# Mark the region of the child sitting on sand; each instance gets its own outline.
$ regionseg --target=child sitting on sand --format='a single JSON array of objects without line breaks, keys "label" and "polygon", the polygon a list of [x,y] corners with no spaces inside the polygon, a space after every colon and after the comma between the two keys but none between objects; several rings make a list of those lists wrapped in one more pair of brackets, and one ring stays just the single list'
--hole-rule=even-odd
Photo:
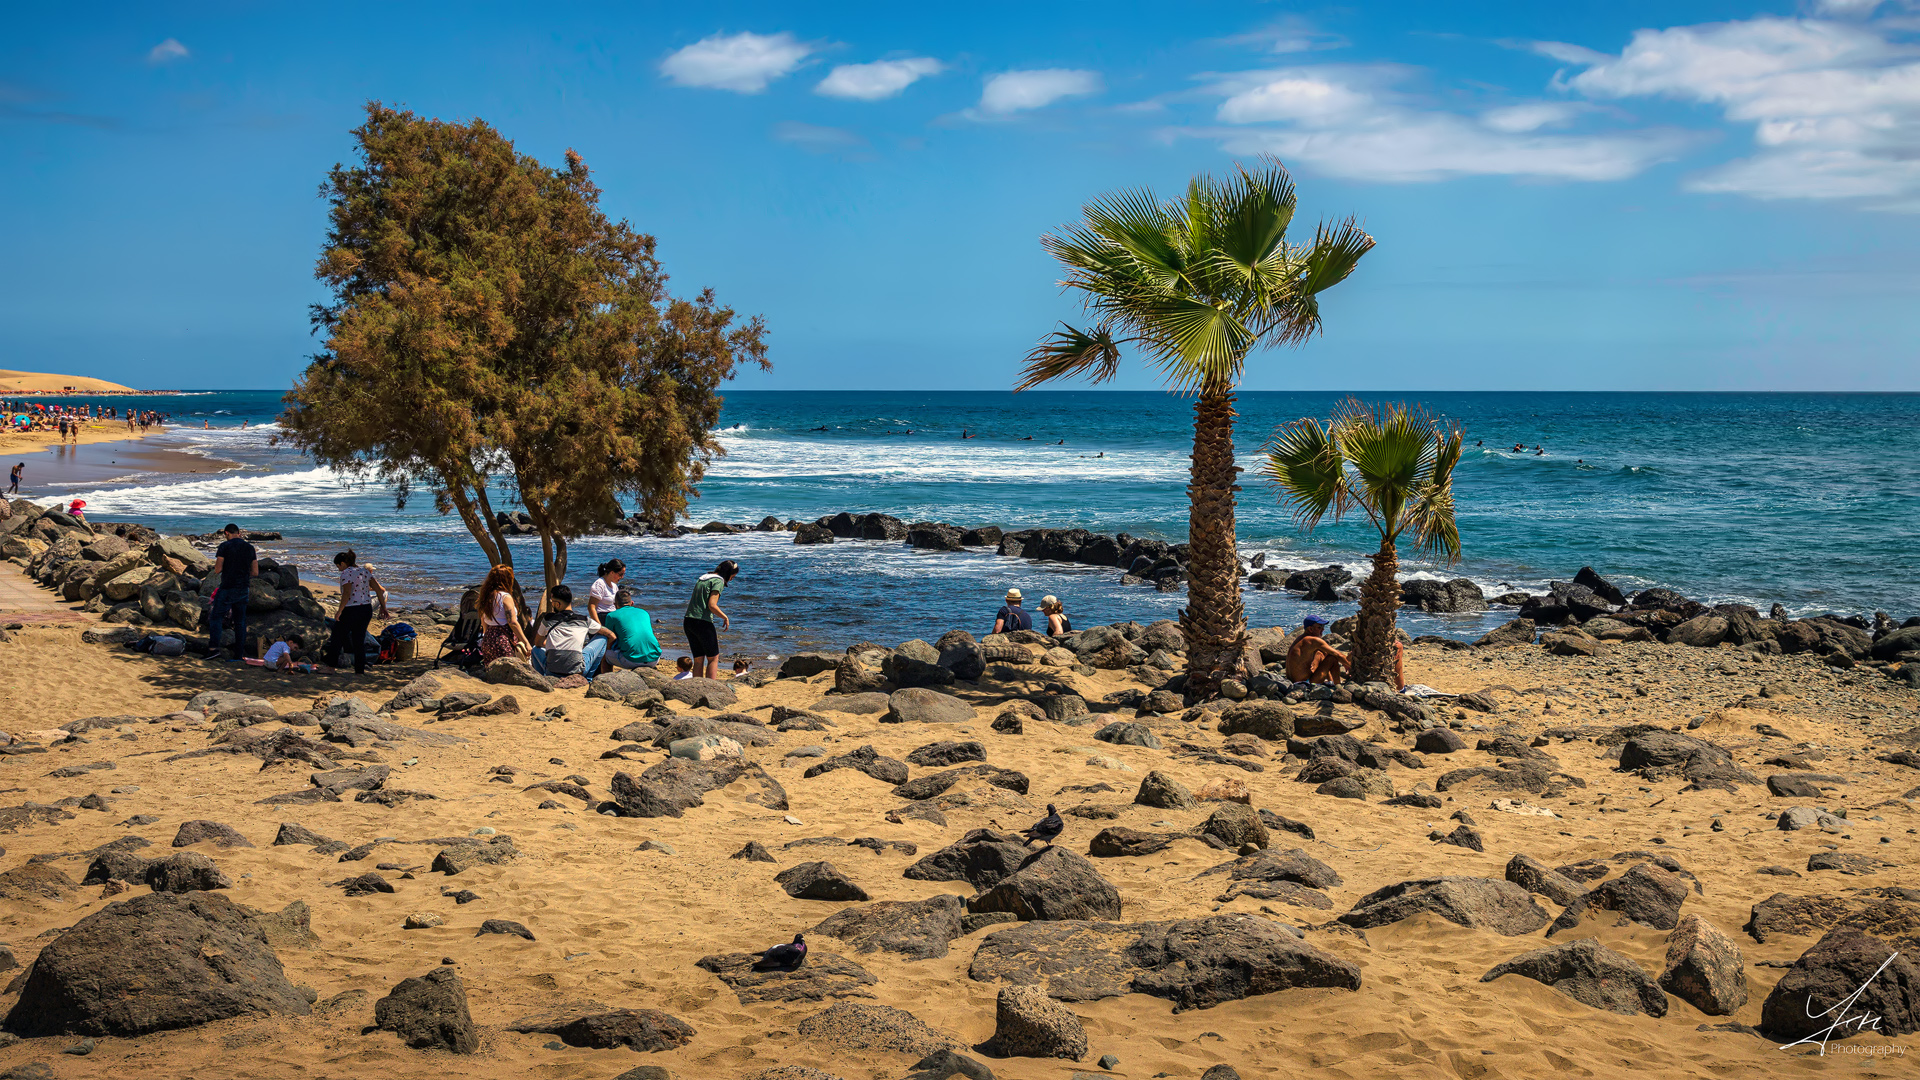
[{"label": "child sitting on sand", "polygon": [[688,656],[680,656],[677,661],[678,673],[673,677],[674,681],[684,680],[692,677],[692,658]]},{"label": "child sitting on sand", "polygon": [[732,677],[738,678],[749,673],[751,666],[751,661],[745,658],[735,659],[732,671]]},{"label": "child sitting on sand", "polygon": [[313,673],[316,669],[313,663],[295,662],[295,650],[304,648],[304,641],[299,635],[289,634],[275,640],[267,650],[261,662],[262,666],[275,670],[288,671],[295,670]]}]

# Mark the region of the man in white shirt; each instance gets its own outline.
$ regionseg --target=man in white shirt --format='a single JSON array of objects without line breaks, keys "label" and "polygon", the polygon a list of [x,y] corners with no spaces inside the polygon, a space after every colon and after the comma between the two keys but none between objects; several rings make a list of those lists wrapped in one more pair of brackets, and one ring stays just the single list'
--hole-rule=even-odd
[{"label": "man in white shirt", "polygon": [[533,640],[532,664],[541,674],[556,678],[578,673],[592,679],[609,643],[615,636],[613,632],[572,609],[573,597],[569,586],[557,585],[548,591],[548,610],[542,617]]}]

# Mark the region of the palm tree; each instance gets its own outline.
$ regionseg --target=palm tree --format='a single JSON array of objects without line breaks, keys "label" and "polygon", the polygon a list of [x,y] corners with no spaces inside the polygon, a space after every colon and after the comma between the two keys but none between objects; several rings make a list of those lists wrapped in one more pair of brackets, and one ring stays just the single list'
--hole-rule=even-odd
[{"label": "palm tree", "polygon": [[1183,199],[1162,201],[1146,190],[1111,193],[1083,207],[1084,222],[1041,238],[1043,246],[1066,270],[1061,286],[1078,291],[1095,326],[1087,331],[1065,324],[1030,351],[1017,391],[1080,374],[1102,383],[1117,375],[1123,346],[1132,346],[1160,371],[1171,390],[1197,398],[1189,490],[1189,601],[1179,620],[1188,644],[1187,696],[1191,701],[1213,694],[1221,678],[1244,666],[1247,643],[1235,530],[1234,392],[1244,374],[1247,356],[1259,347],[1300,344],[1322,328],[1317,296],[1346,278],[1375,241],[1351,219],[1318,227],[1311,246],[1290,245],[1285,238],[1297,204],[1292,180],[1277,160],[1265,157],[1258,168],[1240,167],[1223,181],[1204,174],[1193,177]]},{"label": "palm tree", "polygon": [[1282,427],[1268,448],[1263,473],[1280,489],[1282,502],[1293,504],[1298,522],[1309,531],[1331,510],[1336,521],[1356,506],[1365,512],[1380,534],[1380,546],[1362,589],[1353,676],[1360,681],[1390,681],[1393,670],[1392,638],[1399,601],[1397,543],[1409,529],[1418,550],[1440,555],[1450,563],[1459,559],[1460,544],[1450,480],[1462,453],[1463,437],[1456,428],[1402,404],[1372,409],[1349,399],[1328,423],[1306,418]]}]

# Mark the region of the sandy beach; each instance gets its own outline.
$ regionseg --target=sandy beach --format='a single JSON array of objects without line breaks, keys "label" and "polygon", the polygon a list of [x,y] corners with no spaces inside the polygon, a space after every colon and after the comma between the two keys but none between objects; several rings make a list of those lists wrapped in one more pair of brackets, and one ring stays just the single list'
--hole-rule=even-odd
[{"label": "sandy beach", "polygon": [[[0,1048],[0,1069],[45,1060],[57,1076],[348,1077],[357,1075],[611,1078],[646,1064],[678,1077],[755,1077],[776,1066],[817,1068],[780,1077],[898,1078],[935,1045],[948,1044],[1007,1078],[1063,1078],[1113,1054],[1112,1076],[1196,1077],[1222,1063],[1244,1076],[1534,1077],[1548,1074],[1906,1076],[1920,1037],[1867,1034],[1818,1053],[1752,1032],[1771,987],[1825,928],[1751,935],[1741,929],[1773,894],[1833,896],[1836,911],[1871,907],[1872,888],[1915,884],[1920,769],[1882,759],[1920,747],[1917,697],[1873,670],[1840,671],[1814,658],[1633,642],[1579,658],[1527,647],[1410,650],[1408,678],[1451,694],[1482,693],[1491,713],[1440,700],[1437,713],[1465,745],[1449,754],[1423,752],[1382,713],[1330,702],[1288,707],[1299,726],[1346,727],[1360,744],[1398,753],[1376,776],[1393,793],[1438,793],[1430,808],[1318,793],[1286,742],[1220,734],[1222,713],[1123,707],[1148,687],[1129,671],[996,662],[978,681],[939,687],[965,703],[955,723],[883,723],[883,713],[848,714],[833,671],[732,688],[738,701],[709,709],[671,701],[649,707],[435,671],[437,702],[461,692],[516,699],[506,714],[476,717],[405,707],[385,717],[391,737],[358,744],[319,742],[346,769],[382,768],[390,801],[261,802],[320,784],[313,765],[230,752],[236,721],[184,708],[198,693],[221,690],[264,699],[238,732],[322,739],[321,713],[350,694],[377,710],[430,665],[423,657],[365,677],[288,675],[84,643],[86,615],[68,625],[16,629],[0,647],[0,691],[13,701],[0,779],[8,794],[0,938],[23,969],[75,922],[148,886],[78,885],[106,844],[162,858],[190,820],[230,825],[251,847],[193,843],[232,883],[218,895],[266,914],[306,904],[312,936],[276,931],[277,962],[315,1002],[311,1015],[246,1017],[97,1043],[85,1057],[63,1055],[76,1037],[41,1037]],[[979,828],[1024,829],[1054,803],[1067,812],[1060,847],[1081,854],[1110,826],[1180,836],[1151,854],[1087,860],[1118,893],[1125,923],[1235,915],[1299,928],[1308,946],[1359,971],[1359,988],[1291,988],[1190,1009],[1142,992],[1068,1002],[1088,1038],[1083,1061],[987,1056],[1001,982],[977,970],[1003,923],[937,943],[944,954],[916,960],[810,929],[862,903],[791,898],[773,878],[797,864],[826,859],[879,902],[972,895],[968,882],[903,878],[908,867]],[[1589,937],[1658,977],[1670,930],[1597,909],[1550,939],[1540,924],[1510,936],[1426,912],[1357,930],[1338,921],[1375,888],[1453,874],[1499,880],[1517,854],[1551,867],[1588,863],[1608,881],[1654,859],[1679,868],[1679,914],[1702,916],[1738,947],[1746,1002],[1724,1017],[1669,996],[1665,1016],[1606,1013],[1520,975],[1481,982],[1488,969],[1526,951]],[[652,735],[694,716],[747,725],[745,757],[785,790],[786,808],[773,809],[749,775],[674,818],[597,814],[620,782],[668,759]],[[1236,860],[1193,836],[1225,802],[1153,807],[1134,800],[1155,770],[1192,792],[1234,798],[1311,828],[1312,839],[1275,827],[1266,851],[1297,849],[1338,875],[1324,887],[1238,890],[1210,870]],[[1747,782],[1718,790],[1618,769],[1618,727],[1673,728],[1722,748],[1754,777],[1805,775],[1818,797],[1782,798]],[[844,956],[874,980],[818,1000],[745,1001],[698,961],[781,943],[809,930],[814,968]],[[459,974],[479,1041],[473,1056],[412,1049],[373,1025],[375,1001],[444,964]],[[912,800],[855,767],[804,778],[806,768],[865,746],[898,762],[937,741],[977,742],[987,764],[1024,775],[1024,794],[968,778],[934,799]],[[594,1014],[611,1009],[661,1009],[694,1029],[689,1042],[657,1053],[581,1047],[508,1028],[539,1013]],[[1920,949],[1920,893],[1887,893],[1874,927],[1904,950]],[[445,875],[429,864],[473,835],[511,838],[518,857]],[[1504,789],[1490,775],[1520,755],[1542,755],[1556,779],[1543,790]],[[363,854],[273,843],[286,821],[351,846],[389,839]],[[1845,815],[1832,830],[1782,831],[1773,818],[1803,803]],[[1096,742],[1095,732],[1113,721],[1137,722],[1158,746]],[[1038,706],[1073,694],[1094,713],[1052,723]],[[337,883],[371,871],[394,890],[348,897]],[[1469,820],[1483,851],[1433,841]],[[491,918],[522,923],[533,939],[478,931]],[[1810,869],[1810,857],[1848,855],[1850,871]],[[752,841],[767,848],[773,864],[730,858]],[[0,1005],[12,1009],[25,981],[15,978]],[[945,822],[892,814],[932,807]],[[1509,798],[1546,814],[1503,812]],[[1473,766],[1489,777],[1440,779]]]}]

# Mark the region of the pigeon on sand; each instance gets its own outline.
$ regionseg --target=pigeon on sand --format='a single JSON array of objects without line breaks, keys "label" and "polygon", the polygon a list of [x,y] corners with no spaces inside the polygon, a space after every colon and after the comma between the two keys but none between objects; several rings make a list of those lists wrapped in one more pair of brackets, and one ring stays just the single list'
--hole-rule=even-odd
[{"label": "pigeon on sand", "polygon": [[1051,844],[1064,830],[1064,822],[1053,805],[1049,803],[1047,816],[1041,819],[1023,833],[1029,842],[1039,841]]},{"label": "pigeon on sand", "polygon": [[791,944],[783,944],[774,946],[764,951],[760,964],[764,967],[790,970],[797,969],[804,960],[807,950],[803,934],[796,934]]}]

